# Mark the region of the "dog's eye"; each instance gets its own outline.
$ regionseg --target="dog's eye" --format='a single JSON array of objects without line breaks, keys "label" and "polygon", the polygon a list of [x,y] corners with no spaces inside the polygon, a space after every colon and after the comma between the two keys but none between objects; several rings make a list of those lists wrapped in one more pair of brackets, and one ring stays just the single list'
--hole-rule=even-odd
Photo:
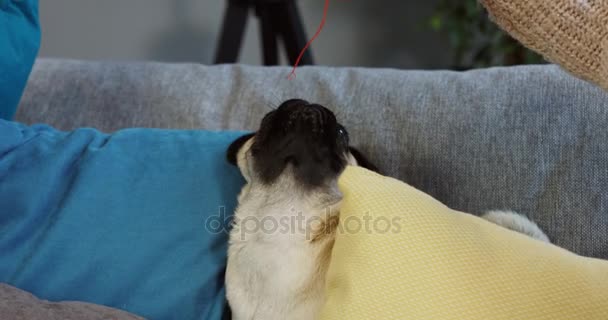
[{"label": "dog's eye", "polygon": [[343,126],[339,125],[337,129],[337,132],[338,136],[342,143],[347,144],[348,144],[349,137],[347,132]]}]

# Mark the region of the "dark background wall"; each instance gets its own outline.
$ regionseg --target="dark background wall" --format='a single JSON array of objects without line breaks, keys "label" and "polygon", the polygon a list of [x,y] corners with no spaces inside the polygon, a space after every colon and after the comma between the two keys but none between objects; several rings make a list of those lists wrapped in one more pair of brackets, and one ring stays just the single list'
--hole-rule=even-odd
[{"label": "dark background wall", "polygon": [[[224,0],[52,0],[40,2],[40,11],[43,34],[41,56],[100,60],[155,60],[159,61],[211,63],[225,8]],[[437,69],[450,66],[450,51],[445,39],[427,27],[427,21],[438,0],[331,0],[326,24],[320,36],[313,45],[313,52],[317,65]],[[257,21],[252,14],[247,27],[247,34],[240,61],[249,64],[261,64]],[[324,0],[300,0],[299,4],[308,35],[313,35],[322,17]]]}]

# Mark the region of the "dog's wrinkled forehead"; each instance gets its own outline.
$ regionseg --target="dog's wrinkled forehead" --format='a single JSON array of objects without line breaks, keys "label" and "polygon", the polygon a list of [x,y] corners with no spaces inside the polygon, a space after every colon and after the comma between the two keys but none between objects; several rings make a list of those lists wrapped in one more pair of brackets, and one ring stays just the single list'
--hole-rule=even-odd
[{"label": "dog's wrinkled forehead", "polygon": [[252,162],[250,166],[253,172],[253,176],[261,182],[268,184],[272,183],[284,173],[288,173],[292,175],[298,185],[305,187],[313,187],[325,185],[329,182],[336,179],[346,165],[346,155],[348,151],[348,134],[342,125],[338,123],[334,114],[327,108],[318,104],[311,104],[304,100],[295,99],[284,102],[276,109],[265,115],[257,132],[240,138],[231,145],[228,152],[229,161],[236,164],[238,151],[248,141],[253,138],[247,159]]}]

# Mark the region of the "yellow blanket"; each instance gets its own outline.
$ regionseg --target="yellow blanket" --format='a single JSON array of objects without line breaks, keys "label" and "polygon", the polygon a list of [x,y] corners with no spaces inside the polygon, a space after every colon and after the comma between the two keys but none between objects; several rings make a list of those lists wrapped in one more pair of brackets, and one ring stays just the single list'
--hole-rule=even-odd
[{"label": "yellow blanket", "polygon": [[348,167],[339,181],[345,196],[341,214],[341,220],[327,278],[327,301],[320,318],[324,320],[392,319],[484,319],[538,319],[557,320],[608,319],[608,261],[582,257],[553,245],[541,242],[490,223],[480,218],[450,209],[428,195],[402,182],[356,167]]}]

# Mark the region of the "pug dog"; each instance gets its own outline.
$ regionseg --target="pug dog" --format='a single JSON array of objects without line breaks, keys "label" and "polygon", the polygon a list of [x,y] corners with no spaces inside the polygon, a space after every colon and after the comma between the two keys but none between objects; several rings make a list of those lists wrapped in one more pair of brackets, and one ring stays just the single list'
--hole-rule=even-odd
[{"label": "pug dog", "polygon": [[[243,136],[232,143],[227,152],[228,161],[239,168],[246,182],[238,197],[238,206],[235,212],[233,227],[230,233],[226,277],[226,295],[234,320],[312,320],[317,318],[324,301],[325,278],[335,238],[342,195],[338,187],[338,178],[347,165],[358,165],[374,171],[379,171],[361,152],[349,145],[349,134],[330,110],[320,105],[297,99],[292,99],[284,102],[277,108],[265,115],[257,132]],[[486,215],[488,220],[533,236],[544,233],[532,222],[514,212],[494,211]]]}]

